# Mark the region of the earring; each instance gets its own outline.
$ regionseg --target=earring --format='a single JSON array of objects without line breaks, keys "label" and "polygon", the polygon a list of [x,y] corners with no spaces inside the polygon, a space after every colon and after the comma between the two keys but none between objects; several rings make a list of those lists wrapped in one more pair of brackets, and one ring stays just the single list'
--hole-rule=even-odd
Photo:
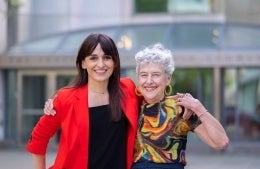
[{"label": "earring", "polygon": [[171,85],[167,85],[164,92],[166,96],[170,96],[171,95],[173,90]]},{"label": "earring", "polygon": [[142,94],[136,86],[135,90],[135,94],[138,96],[142,96]]}]

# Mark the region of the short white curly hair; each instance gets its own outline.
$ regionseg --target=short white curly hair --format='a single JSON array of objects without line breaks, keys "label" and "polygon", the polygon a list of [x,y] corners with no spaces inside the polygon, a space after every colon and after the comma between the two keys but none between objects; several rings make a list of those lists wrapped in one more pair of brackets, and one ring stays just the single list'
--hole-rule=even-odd
[{"label": "short white curly hair", "polygon": [[138,73],[139,72],[140,64],[153,63],[157,63],[161,64],[164,69],[165,67],[165,72],[171,76],[175,69],[174,62],[172,52],[164,47],[161,43],[157,43],[153,45],[145,48],[142,50],[136,53],[135,57],[136,63],[136,73]]}]

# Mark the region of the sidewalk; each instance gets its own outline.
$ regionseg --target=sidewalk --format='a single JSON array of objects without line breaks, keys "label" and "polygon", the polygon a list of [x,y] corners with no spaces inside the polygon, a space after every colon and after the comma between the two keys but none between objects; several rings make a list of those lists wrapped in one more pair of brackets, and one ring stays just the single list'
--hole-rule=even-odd
[{"label": "sidewalk", "polygon": [[[248,169],[259,168],[260,164],[260,149],[258,146],[253,148],[252,147],[246,148],[248,147],[243,147],[243,149],[239,150],[236,148],[238,147],[232,148],[232,145],[227,151],[223,152],[208,151],[202,150],[203,151],[193,150],[187,151],[187,161],[188,163],[185,169],[243,169]],[[31,155],[23,150],[19,149],[0,149],[0,169],[33,169],[32,158],[31,160]],[[52,151],[47,153],[47,166],[49,166],[53,161],[56,153]]]}]

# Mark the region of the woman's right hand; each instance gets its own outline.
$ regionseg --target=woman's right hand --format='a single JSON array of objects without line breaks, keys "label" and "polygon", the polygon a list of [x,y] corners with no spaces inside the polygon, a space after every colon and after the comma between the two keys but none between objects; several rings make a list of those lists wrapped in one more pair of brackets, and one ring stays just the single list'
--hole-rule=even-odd
[{"label": "woman's right hand", "polygon": [[54,111],[53,103],[53,99],[49,99],[45,102],[44,111],[45,116],[46,115],[50,115],[54,116],[56,113],[55,109]]},{"label": "woman's right hand", "polygon": [[[182,109],[181,112],[183,111],[184,112],[183,115],[182,114],[183,119],[188,120],[194,113],[192,110],[187,108],[188,107],[182,106],[184,109],[184,111]],[[177,93],[178,98],[182,98],[186,96],[187,97],[192,97],[193,98],[191,95],[186,93],[187,94],[181,93]]]}]

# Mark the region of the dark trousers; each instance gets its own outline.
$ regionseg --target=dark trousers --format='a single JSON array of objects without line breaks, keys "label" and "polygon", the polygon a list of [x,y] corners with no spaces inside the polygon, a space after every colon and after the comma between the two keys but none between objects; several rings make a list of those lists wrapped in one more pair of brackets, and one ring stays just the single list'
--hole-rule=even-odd
[{"label": "dark trousers", "polygon": [[134,163],[132,167],[132,169],[184,169],[184,166],[180,163],[160,163],[144,162],[136,162],[138,163]]}]

